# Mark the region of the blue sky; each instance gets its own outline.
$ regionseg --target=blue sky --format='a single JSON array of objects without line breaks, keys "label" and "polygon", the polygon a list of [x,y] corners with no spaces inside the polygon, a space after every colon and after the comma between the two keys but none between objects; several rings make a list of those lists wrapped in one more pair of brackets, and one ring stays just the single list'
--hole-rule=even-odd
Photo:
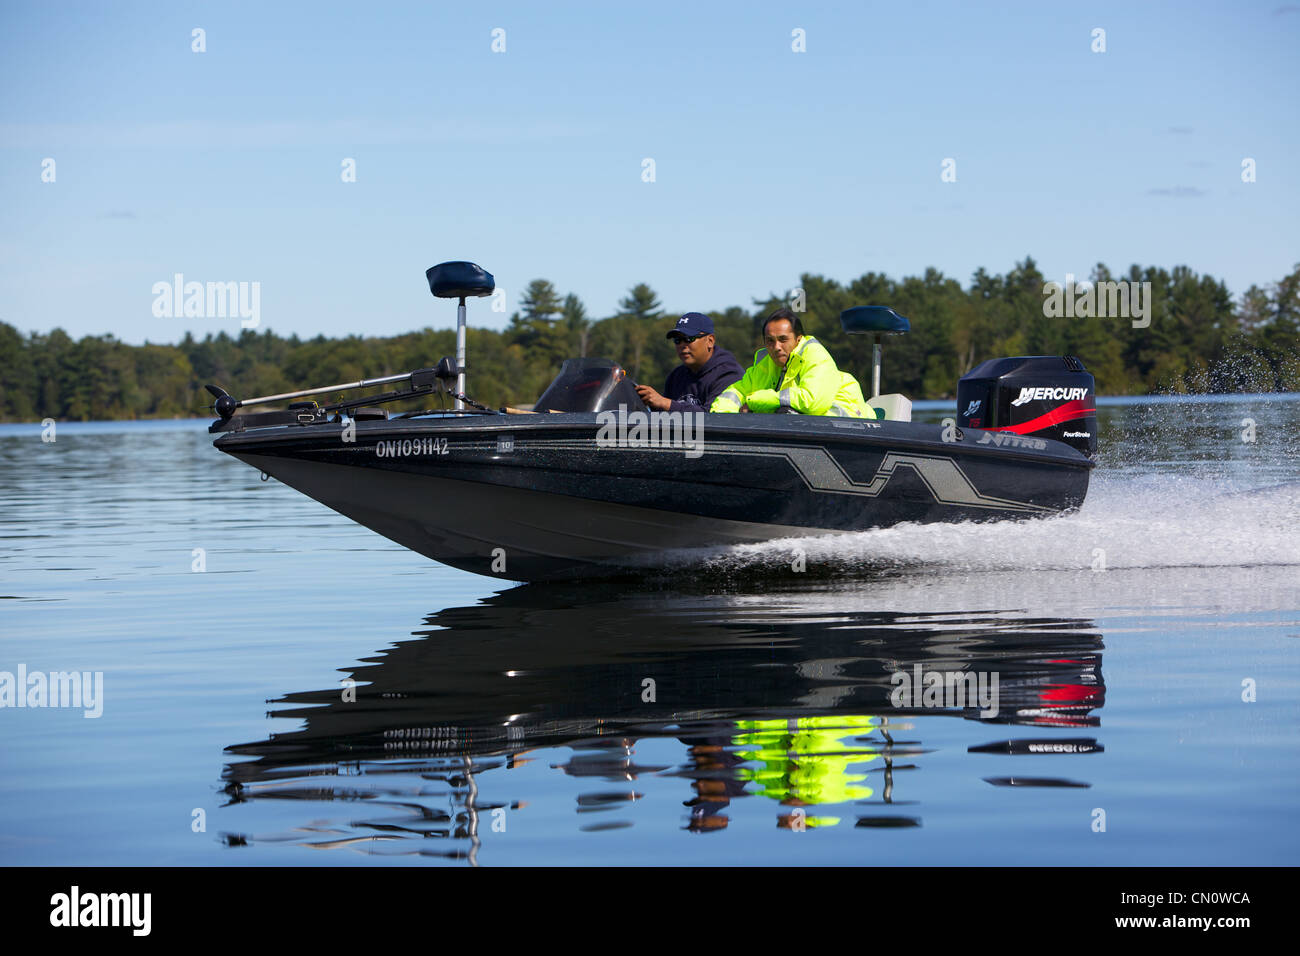
[{"label": "blue sky", "polygon": [[[152,286],[181,272],[187,281],[260,282],[260,328],[302,335],[386,334],[454,324],[454,308],[429,296],[422,272],[437,261],[470,258],[494,273],[511,311],[528,280],[544,276],[604,317],[633,283],[648,282],[672,312],[728,307],[792,287],[806,270],[846,281],[873,269],[900,278],[932,266],[965,284],[978,266],[999,273],[1031,254],[1049,278],[1084,277],[1095,263],[1185,265],[1225,280],[1233,294],[1280,279],[1300,260],[1300,3],[964,3],[336,4],[3,4],[0,17],[0,319],[23,330],[111,333],[130,343],[240,329],[237,318],[156,318]],[[500,329],[509,316],[474,303],[470,323]],[[1244,157],[1256,160],[1257,182],[1241,182]],[[356,183],[341,181],[343,159],[356,160]],[[956,182],[940,181],[944,159],[955,159]],[[493,29],[505,29],[505,53],[491,51]],[[192,29],[204,29],[206,52],[192,52]],[[642,182],[642,159],[655,160],[655,182]],[[1094,28],[1105,29],[1105,53],[1092,52]],[[804,30],[807,52],[792,51],[793,30]],[[44,159],[55,160],[55,182],[42,182]]]}]

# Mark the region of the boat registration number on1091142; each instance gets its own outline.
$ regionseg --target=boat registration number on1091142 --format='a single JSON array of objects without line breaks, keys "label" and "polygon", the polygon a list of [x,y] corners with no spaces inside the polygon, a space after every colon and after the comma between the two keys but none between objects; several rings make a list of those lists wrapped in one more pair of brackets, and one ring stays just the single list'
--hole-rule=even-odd
[{"label": "boat registration number on1091142", "polygon": [[449,455],[448,440],[444,437],[424,437],[423,438],[381,441],[376,442],[375,451],[377,457],[404,457],[418,455]]}]

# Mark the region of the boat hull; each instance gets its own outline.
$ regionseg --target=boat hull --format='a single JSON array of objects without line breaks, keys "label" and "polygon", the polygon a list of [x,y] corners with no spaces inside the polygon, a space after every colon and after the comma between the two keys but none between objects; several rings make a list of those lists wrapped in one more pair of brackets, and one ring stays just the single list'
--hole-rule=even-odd
[{"label": "boat hull", "polygon": [[226,434],[216,446],[373,530],[427,557],[458,568],[513,580],[540,581],[663,562],[664,553],[920,522],[999,520],[1048,516],[1080,506],[1086,493],[1092,461],[1059,442],[908,423],[764,416],[696,415],[701,432],[665,432],[666,441],[609,428],[611,418],[588,413],[539,416],[473,416],[358,422],[351,442],[340,425],[281,426]]}]

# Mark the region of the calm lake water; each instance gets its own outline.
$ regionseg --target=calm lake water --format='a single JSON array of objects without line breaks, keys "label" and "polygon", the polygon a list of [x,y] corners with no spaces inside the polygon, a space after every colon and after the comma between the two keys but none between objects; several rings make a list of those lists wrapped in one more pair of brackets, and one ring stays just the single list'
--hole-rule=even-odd
[{"label": "calm lake water", "polygon": [[[0,426],[0,672],[102,672],[102,696],[88,707],[0,708],[0,863],[97,865],[470,864],[1294,864],[1300,860],[1300,395],[1102,402],[1102,460],[1079,514],[1029,523],[903,527],[806,542],[807,572],[793,573],[786,548],[738,548],[639,582],[514,587],[440,566],[396,546],[211,448],[205,422],[59,424],[53,444],[34,426]],[[896,700],[896,674],[965,673],[985,678],[985,701]],[[917,417],[937,421],[951,406],[920,402]]]}]

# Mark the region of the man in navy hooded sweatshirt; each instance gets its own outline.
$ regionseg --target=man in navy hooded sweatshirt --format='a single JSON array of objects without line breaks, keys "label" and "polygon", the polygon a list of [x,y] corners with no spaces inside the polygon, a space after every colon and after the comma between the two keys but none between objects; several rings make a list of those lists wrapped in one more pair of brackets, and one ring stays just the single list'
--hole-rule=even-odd
[{"label": "man in navy hooded sweatshirt", "polygon": [[637,392],[650,410],[658,411],[707,412],[718,395],[743,377],[745,371],[729,351],[715,346],[714,326],[710,318],[702,313],[690,312],[681,316],[676,325],[667,335],[673,343],[682,364],[668,374],[663,395],[648,385],[637,385]]}]

